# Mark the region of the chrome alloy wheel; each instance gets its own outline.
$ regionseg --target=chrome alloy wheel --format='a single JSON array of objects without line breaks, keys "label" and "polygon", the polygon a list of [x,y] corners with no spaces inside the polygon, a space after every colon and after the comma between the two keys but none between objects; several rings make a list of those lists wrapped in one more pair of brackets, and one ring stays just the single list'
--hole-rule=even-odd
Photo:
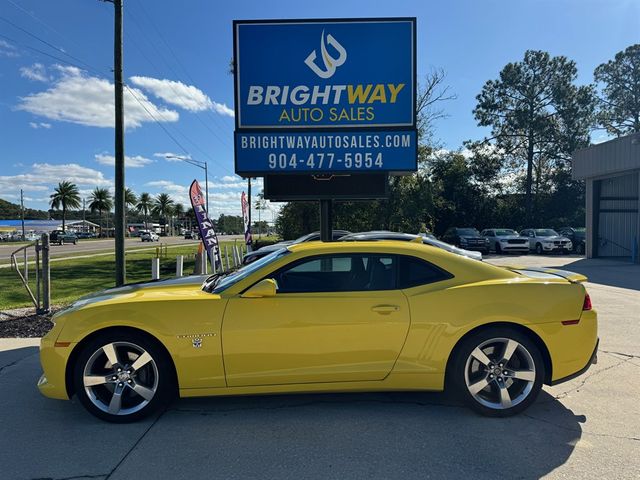
[{"label": "chrome alloy wheel", "polygon": [[158,369],[155,361],[147,351],[140,346],[127,342],[115,342],[106,344],[93,353],[85,365],[82,381],[86,395],[93,404],[102,411],[114,415],[129,415],[139,411],[151,401],[156,393],[158,386]]},{"label": "chrome alloy wheel", "polygon": [[478,403],[492,409],[501,410],[513,407],[525,400],[532,390],[536,379],[536,373],[535,364],[531,354],[521,343],[509,338],[493,338],[483,342],[474,349],[466,360],[464,375],[467,389]]}]

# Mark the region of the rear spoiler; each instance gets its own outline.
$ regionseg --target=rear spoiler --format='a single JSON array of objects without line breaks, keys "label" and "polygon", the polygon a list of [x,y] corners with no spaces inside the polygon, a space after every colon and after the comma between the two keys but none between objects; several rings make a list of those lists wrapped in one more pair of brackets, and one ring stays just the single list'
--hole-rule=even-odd
[{"label": "rear spoiler", "polygon": [[525,275],[529,272],[533,272],[556,276],[557,277],[563,278],[572,283],[580,283],[585,282],[589,279],[585,275],[565,270],[539,267],[521,266],[505,266],[506,269],[520,273]]}]

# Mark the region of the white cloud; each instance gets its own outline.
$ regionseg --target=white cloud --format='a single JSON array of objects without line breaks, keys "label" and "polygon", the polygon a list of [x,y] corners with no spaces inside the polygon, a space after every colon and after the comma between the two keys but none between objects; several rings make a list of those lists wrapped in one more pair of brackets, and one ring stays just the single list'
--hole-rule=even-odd
[{"label": "white cloud", "polygon": [[[51,87],[45,91],[31,94],[20,98],[20,102],[16,108],[53,120],[64,121],[89,126],[112,128],[114,124],[114,86],[109,80],[91,76],[78,68],[55,65],[54,67],[58,74]],[[160,122],[174,122],[179,120],[178,112],[156,105],[149,100],[141,90],[133,89],[133,94],[126,88],[124,92],[125,128],[135,128],[141,126],[145,122],[154,121],[145,108]]]},{"label": "white cloud", "polygon": [[12,44],[4,40],[0,39],[0,57],[5,57],[14,58],[20,56],[16,47]]},{"label": "white cloud", "polygon": [[81,195],[87,195],[94,187],[108,187],[113,183],[104,176],[102,172],[73,163],[56,165],[47,163],[34,163],[26,173],[16,175],[0,176],[0,198],[14,198],[19,195],[21,188],[26,192],[38,192],[42,196],[36,197],[27,195],[29,201],[41,203],[37,208],[47,208],[48,196],[59,182],[67,180],[78,185]]},{"label": "white cloud", "polygon": [[240,180],[242,178],[238,176],[236,176],[226,175],[221,178],[222,182],[236,182]]},{"label": "white cloud", "polygon": [[49,123],[43,122],[29,122],[30,127],[34,129],[38,129],[42,128],[47,129],[49,129],[53,126]]},{"label": "white cloud", "polygon": [[46,82],[50,80],[50,79],[47,73],[46,68],[43,64],[39,63],[34,63],[33,65],[26,67],[21,67],[20,72],[21,76],[28,79],[36,81]]},{"label": "white cloud", "polygon": [[[153,154],[154,157],[163,158],[168,161],[171,162],[178,162],[182,161],[180,158],[189,159],[191,159],[190,155],[167,152],[161,153],[163,152],[159,152]],[[181,157],[179,158],[173,158],[174,157]]]},{"label": "white cloud", "polygon": [[[155,161],[139,155],[133,156],[125,156],[125,166],[132,168],[140,168],[145,166]],[[103,165],[114,166],[115,164],[115,156],[102,153],[104,154],[96,154],[95,157],[96,162]]]},{"label": "white cloud", "polygon": [[233,110],[226,105],[213,101],[201,90],[194,86],[185,84],[181,82],[165,79],[158,79],[140,76],[132,76],[130,79],[132,83],[150,92],[155,96],[170,104],[174,105],[193,112],[199,112],[207,110],[211,110],[221,115],[234,116]]}]

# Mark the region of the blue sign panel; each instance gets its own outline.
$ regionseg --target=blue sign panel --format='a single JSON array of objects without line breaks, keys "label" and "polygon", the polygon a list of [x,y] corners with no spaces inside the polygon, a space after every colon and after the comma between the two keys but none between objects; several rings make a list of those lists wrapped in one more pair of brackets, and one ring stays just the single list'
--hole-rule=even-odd
[{"label": "blue sign panel", "polygon": [[373,19],[367,20],[234,21],[236,130],[280,129],[375,128],[415,128],[415,19]]},{"label": "blue sign panel", "polygon": [[317,174],[335,172],[366,173],[382,172],[399,173],[417,170],[417,139],[415,130],[381,130],[375,131],[304,132],[236,132],[235,141],[236,163],[236,173],[245,176],[256,176],[279,173],[296,173]]}]

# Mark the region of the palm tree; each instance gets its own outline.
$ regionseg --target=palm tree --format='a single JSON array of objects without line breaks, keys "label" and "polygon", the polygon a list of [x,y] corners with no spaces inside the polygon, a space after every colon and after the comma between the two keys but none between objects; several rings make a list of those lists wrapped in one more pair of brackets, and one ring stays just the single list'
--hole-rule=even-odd
[{"label": "palm tree", "polygon": [[145,223],[145,229],[148,229],[148,214],[152,211],[153,205],[153,201],[151,195],[148,193],[144,192],[139,195],[138,201],[136,205],[136,208],[138,212],[143,214]]},{"label": "palm tree", "polygon": [[153,213],[154,213],[165,219],[164,229],[166,235],[166,220],[171,213],[174,203],[173,201],[167,193],[161,193],[153,200]]},{"label": "palm tree", "polygon": [[76,209],[80,207],[80,197],[78,187],[74,184],[68,181],[61,181],[54,190],[54,194],[50,195],[51,203],[51,207],[54,209],[59,209],[60,205],[62,208],[62,230],[65,231],[66,214],[67,208]]},{"label": "palm tree", "polygon": [[175,216],[179,226],[180,224],[181,226],[181,221],[184,217],[185,211],[184,205],[181,203],[177,203],[173,208],[173,213]]},{"label": "palm tree", "polygon": [[[126,219],[127,213],[131,208],[135,206],[138,200],[136,195],[133,191],[133,190],[127,187],[125,190],[124,194],[125,212],[125,226],[126,224]],[[126,232],[129,232],[128,228],[127,228]]]},{"label": "palm tree", "polygon": [[266,200],[264,198],[264,190],[257,195],[257,199],[254,206],[255,208],[258,212],[258,238],[261,238],[261,212],[262,210],[266,210],[267,208]]},{"label": "palm tree", "polygon": [[125,205],[127,209],[129,209],[133,207],[137,204],[138,200],[137,196],[136,195],[133,191],[133,190],[127,187],[125,190],[124,199]]},{"label": "palm tree", "polygon": [[113,207],[113,203],[111,195],[108,189],[96,187],[91,194],[89,207],[92,212],[98,211],[100,219],[101,226],[100,227],[102,237],[102,212],[106,210],[108,212]]}]

